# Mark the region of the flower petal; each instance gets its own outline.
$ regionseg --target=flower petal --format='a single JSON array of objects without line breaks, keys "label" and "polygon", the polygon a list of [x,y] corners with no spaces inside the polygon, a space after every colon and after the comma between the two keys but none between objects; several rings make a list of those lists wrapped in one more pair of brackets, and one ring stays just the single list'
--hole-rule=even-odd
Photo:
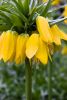
[{"label": "flower petal", "polygon": [[35,31],[29,38],[26,45],[26,56],[30,59],[35,55],[38,49],[39,45],[39,36]]},{"label": "flower petal", "polygon": [[3,49],[4,41],[3,41],[5,36],[5,32],[3,32],[0,37],[0,61],[3,57]]},{"label": "flower petal", "polygon": [[57,35],[59,38],[67,41],[67,34],[65,34],[62,30],[61,31],[57,25],[53,25],[52,28],[54,30],[54,34],[58,34]]},{"label": "flower petal", "polygon": [[57,33],[58,33],[58,29],[57,31],[55,26],[52,26],[51,29],[53,40],[53,42],[57,45],[61,45],[61,40]]},{"label": "flower petal", "polygon": [[26,43],[28,39],[29,35],[28,37],[28,34],[21,34],[23,35],[19,35],[17,39],[16,51],[16,55],[15,60],[16,64],[22,63],[25,59],[26,55],[25,54],[26,47]]},{"label": "flower petal", "polygon": [[43,41],[48,42],[52,42],[51,32],[50,27],[46,18],[39,16],[36,18],[36,22],[38,31],[39,32],[41,37]]},{"label": "flower petal", "polygon": [[[3,41],[2,52],[4,62],[9,61],[13,61],[15,54],[15,49],[17,36],[16,32],[8,31],[6,32],[5,33]],[[4,34],[4,33],[3,32],[3,34]]]},{"label": "flower petal", "polygon": [[35,56],[37,57],[35,58],[37,58],[42,62],[40,63],[47,64],[48,60],[48,48],[46,44],[40,39],[39,40],[39,48]]}]

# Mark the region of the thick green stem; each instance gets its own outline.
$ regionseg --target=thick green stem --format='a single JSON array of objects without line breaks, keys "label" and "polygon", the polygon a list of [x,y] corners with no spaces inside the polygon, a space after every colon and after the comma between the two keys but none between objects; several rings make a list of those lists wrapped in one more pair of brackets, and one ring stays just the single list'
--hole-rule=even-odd
[{"label": "thick green stem", "polygon": [[48,65],[48,100],[52,100],[52,62],[50,61]]},{"label": "thick green stem", "polygon": [[25,64],[26,62],[26,100],[32,100],[32,67],[28,59],[27,58]]}]

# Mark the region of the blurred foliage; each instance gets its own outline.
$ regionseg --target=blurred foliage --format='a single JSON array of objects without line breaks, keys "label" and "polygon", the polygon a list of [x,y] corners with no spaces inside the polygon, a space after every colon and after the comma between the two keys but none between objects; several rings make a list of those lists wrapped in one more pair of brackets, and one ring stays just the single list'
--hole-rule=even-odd
[{"label": "blurred foliage", "polygon": [[[0,100],[25,100],[25,68],[24,64],[22,65],[17,66],[14,64],[8,64],[10,63],[5,64],[2,60],[0,63]],[[53,60],[53,65],[51,66],[53,71],[51,72],[53,72],[52,75],[52,94],[53,100],[67,100],[67,56],[62,56],[60,52],[58,52],[54,55]],[[48,83],[48,70],[47,72],[48,68],[47,65],[45,66],[39,63],[36,64],[36,67],[34,63],[33,64],[32,72],[33,76],[32,74],[33,86],[32,90],[33,96],[33,100],[48,100],[48,87],[47,89]]]}]

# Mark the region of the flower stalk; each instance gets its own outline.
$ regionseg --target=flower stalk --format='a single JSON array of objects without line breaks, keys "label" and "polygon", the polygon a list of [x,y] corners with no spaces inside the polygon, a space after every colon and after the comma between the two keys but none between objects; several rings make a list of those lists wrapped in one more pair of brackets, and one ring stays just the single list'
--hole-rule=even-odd
[{"label": "flower stalk", "polygon": [[25,61],[26,65],[26,100],[32,100],[32,68],[30,63],[28,59],[26,57],[26,63]]},{"label": "flower stalk", "polygon": [[49,61],[48,66],[48,100],[52,100],[52,63],[53,62]]}]

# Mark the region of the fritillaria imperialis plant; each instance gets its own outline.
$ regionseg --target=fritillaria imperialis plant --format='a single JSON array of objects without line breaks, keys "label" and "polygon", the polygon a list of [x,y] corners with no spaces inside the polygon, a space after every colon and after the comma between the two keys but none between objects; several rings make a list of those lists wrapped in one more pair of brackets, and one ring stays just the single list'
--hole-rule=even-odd
[{"label": "fritillaria imperialis plant", "polygon": [[[64,18],[55,20],[51,20],[51,19],[52,18],[47,15],[51,15],[52,11],[55,11],[51,8],[52,0],[47,0],[49,1],[45,3],[39,0],[12,0],[8,1],[3,1],[0,5],[0,29],[1,33],[0,38],[0,61],[2,58],[4,62],[13,62],[17,64],[20,64],[25,63],[26,67],[26,100],[32,100],[32,62],[35,61],[39,61],[44,64],[48,64],[49,59],[52,65],[52,56],[54,52],[51,51],[54,51],[54,46],[60,46],[61,44],[61,40],[63,40],[67,41],[67,34],[66,34],[60,29],[59,28],[56,23],[57,23],[67,18]],[[53,100],[51,98],[51,66],[49,66],[49,79],[48,88],[49,96],[49,100]]]}]

